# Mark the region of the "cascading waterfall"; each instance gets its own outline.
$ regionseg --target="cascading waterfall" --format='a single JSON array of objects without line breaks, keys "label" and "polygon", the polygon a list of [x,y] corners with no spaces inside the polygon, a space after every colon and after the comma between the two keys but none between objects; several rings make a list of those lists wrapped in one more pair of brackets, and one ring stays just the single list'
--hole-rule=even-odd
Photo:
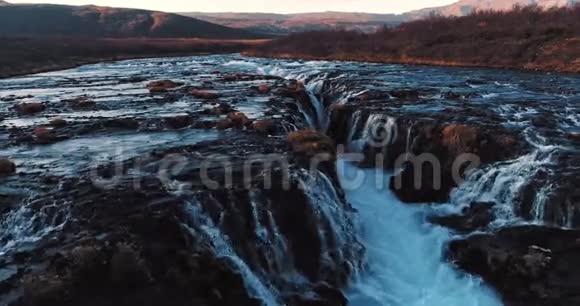
[{"label": "cascading waterfall", "polygon": [[362,129],[362,134],[357,137],[356,133],[361,121],[361,112],[355,112],[349,128],[351,129],[347,143],[350,151],[355,152],[362,152],[366,146],[372,144],[381,147],[386,144],[390,144],[399,137],[395,118],[382,114],[372,114],[368,116]]},{"label": "cascading waterfall", "polygon": [[[547,151],[537,150],[512,161],[501,162],[478,170],[469,175],[466,180],[462,185],[452,192],[450,201],[458,207],[462,207],[474,202],[494,202],[495,204],[493,208],[496,216],[493,226],[501,226],[519,221],[514,203],[518,203],[518,197],[523,187],[532,180],[537,173],[553,162],[553,151]],[[549,185],[537,192],[534,202],[534,215],[535,221],[543,222],[543,206],[546,194],[549,190]]]},{"label": "cascading waterfall", "polygon": [[[340,206],[340,200],[334,186],[330,180],[325,174],[318,170],[313,173],[303,170],[299,175],[299,179],[301,188],[309,199],[309,203],[312,207],[319,219],[319,235],[323,245],[321,257],[326,264],[331,264],[331,254],[341,259],[345,259],[344,251],[357,248],[356,246],[347,244],[350,242],[347,236],[352,233],[354,229],[349,227],[347,220],[351,219],[351,215],[347,215],[345,208]],[[328,240],[332,240],[332,245]],[[331,245],[335,246],[331,250]]]},{"label": "cascading waterfall", "polygon": [[[422,305],[443,306],[491,306],[502,305],[495,293],[478,278],[460,273],[450,264],[446,262],[443,253],[446,242],[452,237],[447,229],[428,224],[425,220],[431,207],[425,206],[411,206],[401,202],[387,189],[390,175],[379,170],[362,170],[345,161],[340,161],[338,165],[339,175],[349,201],[359,212],[360,226],[359,231],[360,237],[366,248],[366,270],[357,275],[348,293],[350,306],[418,306]],[[353,177],[359,177],[359,184],[353,184]],[[376,188],[381,185],[385,188]]]},{"label": "cascading waterfall", "polygon": [[68,218],[68,213],[67,209],[68,203],[45,205],[38,211],[32,207],[36,203],[31,203],[20,206],[22,207],[10,212],[0,220],[0,255],[16,250],[21,247],[25,248],[31,246],[52,232],[57,231],[64,226]]},{"label": "cascading waterfall", "polygon": [[[265,285],[263,282],[234,251],[224,235],[219,228],[213,222],[202,210],[200,204],[193,200],[189,205],[189,213],[194,224],[206,235],[208,240],[212,242],[214,249],[215,255],[230,260],[241,274],[245,282],[246,288],[251,295],[261,300],[264,306],[275,306],[279,305],[273,287]],[[190,228],[191,232],[195,230]]]}]

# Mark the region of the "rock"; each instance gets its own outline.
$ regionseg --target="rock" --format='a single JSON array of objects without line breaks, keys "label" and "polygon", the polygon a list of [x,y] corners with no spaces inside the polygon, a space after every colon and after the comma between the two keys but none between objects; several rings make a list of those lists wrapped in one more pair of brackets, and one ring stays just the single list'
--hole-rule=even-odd
[{"label": "rock", "polygon": [[232,122],[228,119],[225,119],[217,121],[215,127],[219,130],[225,130],[233,127],[233,126]]},{"label": "rock", "polygon": [[171,117],[165,119],[166,123],[172,128],[175,129],[179,129],[184,128],[191,125],[193,123],[193,119],[191,116],[185,115],[181,115],[179,116]]},{"label": "rock", "polygon": [[250,121],[246,115],[244,113],[240,112],[230,112],[227,116],[227,118],[232,124],[235,128],[242,128],[250,123]]},{"label": "rock", "polygon": [[470,206],[463,209],[462,214],[447,216],[430,217],[429,221],[435,224],[447,227],[459,232],[472,232],[487,227],[493,220],[494,216],[491,207],[496,203],[474,202]]},{"label": "rock", "polygon": [[479,275],[499,292],[506,306],[559,306],[580,305],[580,298],[577,293],[580,292],[580,231],[536,226],[520,226],[502,229],[496,234],[474,235],[464,239],[451,242],[449,246],[449,255],[458,267],[470,273]]},{"label": "rock", "polygon": [[26,102],[24,103],[20,103],[14,106],[14,109],[18,112],[22,114],[30,115],[31,114],[35,114],[41,112],[45,110],[45,105],[39,102]]},{"label": "rock", "polygon": [[568,134],[568,138],[574,140],[580,140],[580,132],[571,132]]},{"label": "rock", "polygon": [[116,118],[114,119],[105,120],[103,123],[103,127],[109,128],[122,129],[134,130],[138,129],[140,125],[138,120],[131,118]]},{"label": "rock", "polygon": [[257,120],[252,123],[252,129],[253,129],[258,132],[264,134],[269,134],[274,133],[275,129],[274,122],[271,120]]},{"label": "rock", "polygon": [[14,174],[16,171],[16,165],[11,161],[7,159],[0,159],[0,176],[4,176]]},{"label": "rock", "polygon": [[34,131],[34,136],[38,143],[45,144],[51,143],[57,140],[57,138],[52,129],[53,128],[45,127],[35,127],[33,133]]},{"label": "rock", "polygon": [[72,109],[79,110],[88,110],[92,109],[96,107],[96,102],[85,96],[81,96],[83,97],[78,97],[73,99],[63,100],[63,102],[66,102]]},{"label": "rock", "polygon": [[219,94],[213,91],[205,90],[194,89],[189,92],[189,94],[192,96],[196,98],[203,99],[207,99],[209,100],[214,99],[218,99],[219,98]]},{"label": "rock", "polygon": [[213,115],[224,115],[234,111],[234,109],[229,103],[221,102],[223,103],[219,103],[219,105],[211,109],[207,110],[206,109],[206,113]]},{"label": "rock", "polygon": [[148,84],[147,87],[151,93],[162,93],[166,92],[170,89],[173,89],[179,87],[183,85],[183,83],[176,82],[169,80],[161,80],[157,81],[154,81]]},{"label": "rock", "polygon": [[558,122],[554,118],[550,118],[548,114],[541,114],[540,116],[536,117],[534,117],[531,121],[534,126],[540,128],[545,128],[554,129],[558,126]]},{"label": "rock", "polygon": [[266,94],[270,92],[271,90],[271,86],[266,84],[263,84],[256,87],[257,91],[262,94]]},{"label": "rock", "polygon": [[[421,122],[415,122],[412,131],[414,136],[409,145],[404,137],[400,137],[393,143],[382,149],[388,153],[396,152],[400,154],[388,154],[388,161],[384,164],[391,165],[394,158],[406,157],[407,152],[400,149],[409,146],[411,150],[409,160],[404,162],[398,174],[392,178],[390,187],[402,201],[410,203],[443,202],[447,200],[450,192],[459,182],[464,173],[467,166],[476,167],[487,164],[516,157],[522,153],[526,142],[499,127],[478,126],[461,124],[448,124]],[[405,122],[399,120],[397,125],[398,135],[406,135],[409,128]]]},{"label": "rock", "polygon": [[328,154],[334,157],[335,151],[335,146],[333,141],[327,136],[313,130],[302,130],[289,133],[287,139],[287,141],[292,151],[298,155],[310,158],[320,154]]},{"label": "rock", "polygon": [[224,80],[229,82],[238,81],[242,78],[242,75],[240,74],[228,74],[230,75],[225,75],[223,76]]},{"label": "rock", "polygon": [[49,121],[49,125],[56,128],[59,128],[63,127],[67,125],[67,121],[60,117],[55,117]]},{"label": "rock", "polygon": [[346,104],[334,104],[330,106],[330,121],[327,133],[338,144],[345,145],[349,134],[349,122],[353,112],[354,112],[354,107]]}]

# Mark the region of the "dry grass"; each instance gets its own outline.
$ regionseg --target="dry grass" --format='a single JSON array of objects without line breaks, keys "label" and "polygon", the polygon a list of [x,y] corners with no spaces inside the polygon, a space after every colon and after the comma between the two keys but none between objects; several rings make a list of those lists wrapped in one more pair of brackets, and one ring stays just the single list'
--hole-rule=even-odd
[{"label": "dry grass", "polygon": [[428,19],[405,23],[395,28],[385,28],[373,34],[367,34],[349,31],[328,31],[310,32],[291,35],[256,48],[246,54],[259,56],[290,58],[325,59],[396,63],[461,66],[481,66],[549,70],[571,72],[580,72],[578,57],[580,53],[580,5],[573,8],[552,9],[545,11],[534,7],[517,8],[509,12],[480,12],[464,17],[433,17]]}]

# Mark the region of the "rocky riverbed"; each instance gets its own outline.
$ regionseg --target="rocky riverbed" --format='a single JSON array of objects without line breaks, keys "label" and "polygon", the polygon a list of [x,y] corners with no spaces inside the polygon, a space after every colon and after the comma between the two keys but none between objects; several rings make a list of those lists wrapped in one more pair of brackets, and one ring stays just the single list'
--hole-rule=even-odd
[{"label": "rocky riverbed", "polygon": [[[580,174],[580,94],[579,77],[466,68],[444,68],[337,62],[282,61],[218,55],[212,56],[134,60],[85,66],[74,69],[0,81],[0,304],[11,305],[326,305],[407,305],[415,295],[392,284],[409,283],[406,287],[421,293],[418,300],[436,305],[445,302],[423,281],[427,275],[399,275],[405,269],[384,270],[373,265],[405,267],[395,251],[378,262],[375,247],[387,248],[397,243],[371,241],[364,233],[414,233],[408,238],[424,244],[410,252],[425,250],[446,277],[479,283],[487,298],[509,305],[576,305],[575,272],[580,196],[576,188]],[[350,189],[336,164],[354,154],[361,157],[347,166],[379,173],[385,190],[368,199]],[[391,279],[373,288],[389,294],[381,299],[360,288],[381,271]],[[383,202],[375,216],[401,216],[384,226],[374,228],[368,210]],[[446,305],[472,305],[460,296]],[[423,239],[428,231],[439,238]]]}]

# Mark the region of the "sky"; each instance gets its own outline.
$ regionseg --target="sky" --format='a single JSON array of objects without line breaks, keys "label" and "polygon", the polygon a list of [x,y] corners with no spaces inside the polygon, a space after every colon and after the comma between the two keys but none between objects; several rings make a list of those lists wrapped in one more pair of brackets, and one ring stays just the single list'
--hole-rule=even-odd
[{"label": "sky", "polygon": [[383,13],[400,13],[421,8],[439,6],[457,2],[457,0],[165,0],[161,1],[157,0],[52,0],[48,1],[38,0],[6,0],[13,3],[51,3],[75,5],[83,5],[92,4],[104,6],[139,8],[172,12],[257,12],[280,13],[318,12],[327,11],[337,11]]}]

